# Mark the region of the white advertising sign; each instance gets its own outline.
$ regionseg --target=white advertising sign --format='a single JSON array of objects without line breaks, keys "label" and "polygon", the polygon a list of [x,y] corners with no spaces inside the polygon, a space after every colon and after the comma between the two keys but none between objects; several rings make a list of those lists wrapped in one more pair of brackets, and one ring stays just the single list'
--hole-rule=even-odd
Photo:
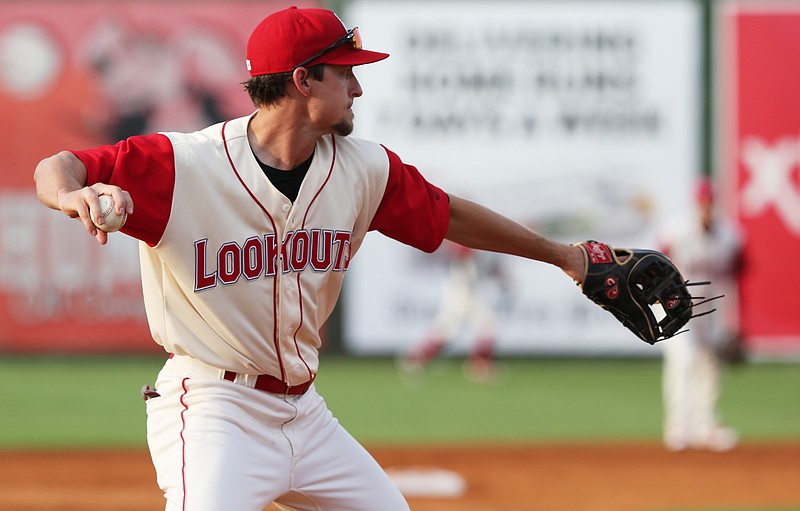
[{"label": "white advertising sign", "polygon": [[[667,218],[688,211],[690,195],[686,192],[700,168],[700,9],[690,1],[614,2],[356,2],[349,4],[342,16],[350,26],[358,25],[366,48],[391,53],[390,59],[355,69],[365,93],[355,101],[356,136],[381,142],[445,191],[483,203],[553,239],[568,242],[597,239],[619,246],[653,247],[661,223]],[[509,256],[484,256],[496,271],[484,273],[482,295],[493,301],[498,349],[505,353],[654,353],[652,349],[580,294],[574,283],[557,268]],[[374,233],[369,235],[349,270],[345,285],[344,339],[354,353],[377,354],[401,350],[424,337],[438,306],[447,263],[443,254],[426,255]],[[456,345],[467,346],[469,333],[464,331]]]}]

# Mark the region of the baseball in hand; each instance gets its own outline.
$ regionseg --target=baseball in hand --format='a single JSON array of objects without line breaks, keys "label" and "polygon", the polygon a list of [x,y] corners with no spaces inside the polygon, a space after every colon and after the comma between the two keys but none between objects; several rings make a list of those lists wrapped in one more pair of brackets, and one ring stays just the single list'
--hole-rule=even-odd
[{"label": "baseball in hand", "polygon": [[121,215],[116,212],[113,198],[108,195],[100,195],[98,198],[100,203],[101,215],[105,222],[99,226],[95,220],[95,226],[99,229],[105,232],[115,232],[122,228],[127,218],[127,213],[125,212]]}]

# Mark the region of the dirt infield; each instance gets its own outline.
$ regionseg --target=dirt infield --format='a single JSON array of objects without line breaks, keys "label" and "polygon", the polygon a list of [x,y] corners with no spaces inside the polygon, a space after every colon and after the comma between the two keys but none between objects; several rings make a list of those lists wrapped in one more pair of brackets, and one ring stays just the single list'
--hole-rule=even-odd
[{"label": "dirt infield", "polygon": [[[800,508],[800,443],[787,444],[745,445],[729,453],[689,452],[669,453],[657,445],[516,446],[500,447],[372,448],[372,452],[385,468],[436,468],[454,471],[462,475],[467,484],[466,494],[456,498],[410,497],[409,501],[414,511],[663,511],[677,509],[777,509],[789,507]],[[98,452],[0,452],[0,508],[4,511],[135,511],[163,509],[162,497],[156,486],[148,454],[144,451],[102,451]]]}]

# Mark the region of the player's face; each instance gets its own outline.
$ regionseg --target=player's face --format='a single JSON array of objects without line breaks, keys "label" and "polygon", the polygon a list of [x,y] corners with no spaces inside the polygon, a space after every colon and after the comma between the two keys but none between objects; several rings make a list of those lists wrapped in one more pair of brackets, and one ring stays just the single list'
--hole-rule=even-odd
[{"label": "player's face", "polygon": [[344,136],[349,135],[353,130],[354,115],[352,108],[354,99],[361,96],[363,92],[359,83],[354,74],[352,66],[340,66],[328,65],[325,70],[315,105],[314,112],[317,121],[326,132]]},{"label": "player's face", "polygon": [[698,205],[700,214],[700,219],[702,227],[707,231],[712,228],[713,220],[713,205],[712,201],[708,200],[702,200],[698,201]]}]

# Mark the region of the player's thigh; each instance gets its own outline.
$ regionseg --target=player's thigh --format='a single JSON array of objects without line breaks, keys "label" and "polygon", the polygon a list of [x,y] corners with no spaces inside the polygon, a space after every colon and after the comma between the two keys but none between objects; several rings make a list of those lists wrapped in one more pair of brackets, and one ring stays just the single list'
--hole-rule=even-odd
[{"label": "player's thigh", "polygon": [[182,390],[182,383],[180,378],[166,378],[160,377],[156,384],[156,389],[159,395],[155,397],[151,397],[146,401],[147,419],[147,441],[153,463],[156,470],[157,481],[167,501],[167,509],[180,509],[183,498],[182,472],[183,468],[183,448],[181,440],[181,435],[183,430],[182,413],[184,407],[181,402]]},{"label": "player's thigh", "polygon": [[693,332],[689,331],[668,340],[661,344],[665,369],[672,371],[682,372],[688,370],[694,362],[696,357],[698,342],[696,337]]},{"label": "player's thigh", "polygon": [[408,511],[409,507],[401,493],[391,481],[378,463],[332,416],[320,398],[316,406],[309,413],[315,416],[303,424],[301,447],[302,451],[296,461],[293,491],[276,500],[276,504],[288,511],[339,511],[343,510],[354,511]]},{"label": "player's thigh", "polygon": [[[269,423],[280,410],[271,409],[268,400],[272,398],[263,393],[228,383],[181,378],[161,378],[157,387],[162,396],[148,401],[148,440],[159,483],[167,500],[167,510],[178,509],[189,511],[259,511],[274,498],[288,490],[291,462],[291,447],[281,433],[280,426],[272,427]],[[246,396],[241,394],[254,392],[259,394]],[[263,394],[264,402],[258,400]]]}]

